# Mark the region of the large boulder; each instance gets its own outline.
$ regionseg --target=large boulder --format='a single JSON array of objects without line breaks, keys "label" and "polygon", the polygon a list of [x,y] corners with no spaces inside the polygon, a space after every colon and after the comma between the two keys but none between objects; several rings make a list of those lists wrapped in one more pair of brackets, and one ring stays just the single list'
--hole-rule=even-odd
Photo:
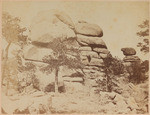
[{"label": "large boulder", "polygon": [[135,55],[136,53],[135,49],[134,48],[130,48],[128,47],[126,48],[122,48],[121,50],[125,56]]},{"label": "large boulder", "polygon": [[82,46],[87,46],[96,47],[103,48],[107,48],[106,45],[103,40],[99,37],[94,37],[81,35],[77,35],[77,39],[78,43]]},{"label": "large boulder", "polygon": [[86,35],[87,36],[102,37],[103,35],[103,31],[102,30],[98,25],[94,24],[86,23],[88,22],[79,21],[75,26],[75,30],[77,34]]},{"label": "large boulder", "polygon": [[75,38],[75,34],[73,29],[74,27],[74,25],[70,17],[66,14],[60,11],[56,10],[51,10],[47,11],[42,11],[37,14],[33,19],[32,23],[30,27],[30,35],[31,41],[34,41],[42,43],[48,43],[53,41],[54,39],[59,38],[62,40],[70,39],[71,38]]}]

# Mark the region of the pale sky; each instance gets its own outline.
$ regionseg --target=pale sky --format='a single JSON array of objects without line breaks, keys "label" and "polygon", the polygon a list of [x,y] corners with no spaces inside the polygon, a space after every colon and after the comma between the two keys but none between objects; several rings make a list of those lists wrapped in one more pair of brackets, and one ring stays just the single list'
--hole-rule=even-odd
[{"label": "pale sky", "polygon": [[147,59],[149,55],[143,55],[136,46],[139,41],[139,39],[135,33],[139,30],[138,25],[144,21],[145,19],[149,19],[149,6],[148,2],[105,2],[100,1],[84,2],[78,1],[74,2],[52,1],[47,2],[49,1],[38,2],[33,1],[31,2],[3,2],[2,6],[2,10],[5,11],[9,12],[11,15],[16,16],[21,18],[22,24],[23,26],[28,27],[29,27],[34,16],[40,11],[53,9],[57,9],[63,11],[71,17],[74,23],[75,23],[79,20],[84,20],[90,23],[98,24],[102,29],[104,34],[102,38],[106,44],[112,55],[121,58],[125,57],[124,56],[121,50],[121,48],[126,47],[132,47],[136,49],[137,53],[138,56],[143,59]]}]

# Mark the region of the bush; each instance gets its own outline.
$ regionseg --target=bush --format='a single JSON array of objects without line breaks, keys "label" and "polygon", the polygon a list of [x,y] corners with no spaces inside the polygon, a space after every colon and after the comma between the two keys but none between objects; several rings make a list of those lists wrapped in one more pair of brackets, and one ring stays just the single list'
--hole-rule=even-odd
[{"label": "bush", "polygon": [[119,75],[124,73],[124,66],[121,60],[117,58],[113,58],[112,60],[111,67],[112,70],[114,75]]},{"label": "bush", "polygon": [[141,63],[141,67],[145,70],[142,72],[148,72],[149,70],[149,62],[150,61],[146,60],[145,61]]},{"label": "bush", "polygon": [[145,72],[144,73],[142,68],[143,62],[142,64],[139,62],[134,62],[130,64],[132,65],[131,66],[127,66],[126,69],[129,74],[129,82],[135,83],[139,83],[145,80],[146,79]]},{"label": "bush", "polygon": [[124,73],[124,66],[122,60],[118,59],[120,58],[109,56],[108,58],[104,59],[104,63],[106,68],[110,70],[107,70],[115,75],[119,75]]},{"label": "bush", "polygon": [[38,89],[39,85],[39,83],[38,79],[37,79],[35,74],[36,68],[36,66],[31,62],[26,62],[24,66],[23,66],[21,62],[20,65],[18,67],[19,72],[18,77],[18,82],[19,80],[18,85],[18,90],[19,92],[23,92],[26,88],[26,87],[31,85],[36,89]]},{"label": "bush", "polygon": [[110,54],[108,57],[104,59],[104,64],[105,66],[104,71],[106,74],[106,75],[102,81],[100,80],[98,80],[96,81],[98,85],[99,89],[98,88],[97,92],[102,91],[106,91],[111,92],[114,88],[112,87],[117,87],[115,82],[118,76],[116,78],[116,75],[119,75],[124,73],[124,66],[121,60],[116,57],[112,57]]}]

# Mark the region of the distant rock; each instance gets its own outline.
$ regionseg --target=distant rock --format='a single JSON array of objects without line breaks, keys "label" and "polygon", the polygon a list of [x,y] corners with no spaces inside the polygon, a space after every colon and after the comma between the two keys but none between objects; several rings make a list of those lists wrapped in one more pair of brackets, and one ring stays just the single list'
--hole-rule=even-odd
[{"label": "distant rock", "polygon": [[134,48],[130,48],[126,47],[128,48],[122,48],[121,50],[125,56],[135,55],[136,53],[135,49]]},{"label": "distant rock", "polygon": [[91,24],[84,21],[78,21],[80,22],[75,25],[75,30],[77,34],[86,35],[87,36],[102,37],[103,36],[103,32],[101,28],[97,25],[95,24]]}]

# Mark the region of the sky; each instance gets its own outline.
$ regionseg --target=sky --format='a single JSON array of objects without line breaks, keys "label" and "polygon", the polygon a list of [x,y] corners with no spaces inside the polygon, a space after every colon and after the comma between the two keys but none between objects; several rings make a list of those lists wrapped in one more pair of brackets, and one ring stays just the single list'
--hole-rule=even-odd
[{"label": "sky", "polygon": [[135,34],[140,30],[138,26],[138,25],[142,23],[145,19],[149,19],[149,3],[147,2],[136,1],[132,2],[131,1],[121,2],[107,1],[109,2],[99,1],[91,1],[93,2],[88,1],[84,2],[78,1],[71,2],[57,1],[39,1],[13,2],[8,1],[2,3],[2,11],[6,11],[10,13],[12,15],[21,18],[21,24],[26,27],[29,27],[34,16],[36,16],[38,12],[45,10],[56,9],[63,11],[70,16],[74,23],[75,23],[79,20],[84,20],[90,23],[96,24],[100,26],[102,29],[104,34],[102,38],[106,44],[109,50],[113,56],[116,56],[122,59],[124,56],[121,50],[121,48],[126,47],[133,47],[137,51],[137,55],[142,59],[148,59],[148,55],[142,55],[144,54],[140,52],[139,48],[136,46],[139,41],[139,37]]}]

